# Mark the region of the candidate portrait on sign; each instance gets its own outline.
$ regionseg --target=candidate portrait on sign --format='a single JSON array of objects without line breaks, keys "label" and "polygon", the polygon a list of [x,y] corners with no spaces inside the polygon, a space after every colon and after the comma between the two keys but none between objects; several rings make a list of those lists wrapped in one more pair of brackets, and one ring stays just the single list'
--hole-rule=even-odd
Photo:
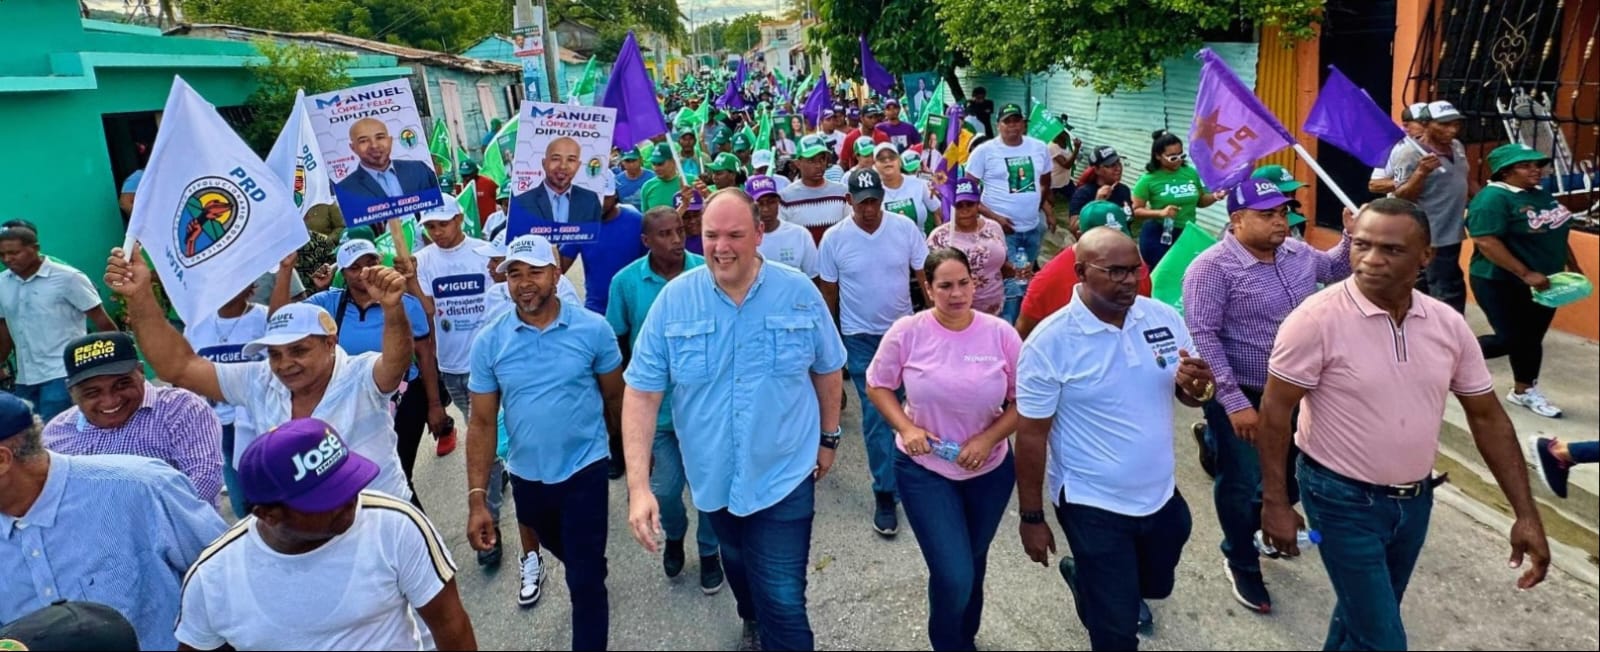
[{"label": "candidate portrait on sign", "polygon": [[349,127],[349,147],[359,160],[357,168],[335,185],[340,195],[369,203],[377,203],[387,198],[404,196],[438,187],[439,183],[433,167],[425,162],[391,158],[393,141],[387,124],[380,120],[368,117],[356,121]]},{"label": "candidate portrait on sign", "polygon": [[514,197],[512,201],[517,209],[541,222],[560,224],[574,224],[597,223],[601,221],[603,209],[599,195],[594,191],[574,185],[573,181],[582,165],[582,152],[578,141],[568,137],[560,137],[551,141],[546,148],[542,162],[543,182]]}]

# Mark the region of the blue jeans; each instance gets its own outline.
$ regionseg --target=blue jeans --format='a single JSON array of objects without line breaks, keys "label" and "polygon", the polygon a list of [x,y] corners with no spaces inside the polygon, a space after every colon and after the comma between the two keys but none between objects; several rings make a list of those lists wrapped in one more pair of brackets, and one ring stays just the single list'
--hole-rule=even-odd
[{"label": "blue jeans", "polygon": [[31,403],[36,413],[45,424],[72,405],[72,401],[64,377],[33,385],[15,384],[12,394]]},{"label": "blue jeans", "polygon": [[1460,261],[1463,244],[1454,244],[1435,247],[1435,256],[1419,276],[1419,285],[1431,296],[1448,304],[1459,313],[1464,313],[1467,297],[1467,284]]},{"label": "blue jeans", "polygon": [[928,631],[933,650],[974,650],[984,605],[984,585],[988,553],[1015,484],[1014,455],[1009,452],[1000,466],[983,475],[960,481],[951,480],[925,468],[898,450],[895,457],[895,469],[900,486],[907,520],[916,537],[929,570],[928,595]]},{"label": "blue jeans", "polygon": [[[1165,229],[1164,219],[1152,219],[1145,222],[1138,235],[1138,245],[1142,260],[1152,271],[1164,257],[1171,248],[1172,244],[1162,244],[1161,239]],[[1182,225],[1175,225],[1171,235],[1171,242],[1175,243],[1183,230]]]},{"label": "blue jeans", "polygon": [[847,357],[847,366],[861,405],[862,419],[862,431],[873,482],[873,491],[879,493],[895,493],[894,455],[896,451],[894,443],[894,432],[867,396],[866,389],[866,373],[882,339],[882,334],[858,334],[843,336]]},{"label": "blue jeans", "polygon": [[1426,537],[1433,502],[1432,489],[1426,481],[1421,494],[1409,499],[1393,498],[1357,484],[1314,463],[1302,454],[1297,467],[1302,500],[1309,526],[1321,531],[1321,558],[1337,598],[1324,646],[1325,650],[1405,650],[1408,645],[1399,607]]},{"label": "blue jeans", "polygon": [[1075,604],[1078,616],[1088,633],[1093,650],[1135,650],[1139,644],[1137,636],[1139,607],[1141,599],[1161,599],[1170,596],[1175,583],[1175,573],[1183,548],[1191,533],[1192,521],[1188,505],[1179,492],[1162,507],[1148,516],[1129,516],[1087,506],[1062,502],[1055,511],[1077,565]]},{"label": "blue jeans", "polygon": [[[1030,231],[1016,231],[1006,235],[1007,249],[1007,260],[1014,260],[1020,252],[1031,265],[1037,264],[1044,228],[1040,226]],[[1008,323],[1014,323],[1019,315],[1023,292],[1008,291],[1001,315]],[[1003,283],[1008,290],[1013,290],[1017,285],[1016,279],[1006,279]]]},{"label": "blue jeans", "polygon": [[[1262,506],[1261,473],[1257,451],[1253,444],[1237,437],[1221,401],[1212,400],[1204,404],[1203,410],[1208,429],[1207,440],[1216,453],[1216,474],[1213,485],[1213,497],[1223,536],[1220,548],[1230,567],[1240,571],[1260,572],[1259,554],[1254,544],[1254,533],[1260,529],[1260,514]],[[1251,406],[1259,410],[1262,392],[1253,388],[1240,387]],[[1288,493],[1292,500],[1298,494],[1292,462],[1288,468]],[[1290,462],[1295,459],[1296,448],[1291,443]],[[1291,416],[1291,434],[1295,428],[1295,419]]]},{"label": "blue jeans", "polygon": [[737,516],[724,509],[711,513],[711,521],[720,539],[726,578],[735,596],[739,617],[758,622],[762,650],[814,650],[814,637],[806,612],[807,572],[815,502],[814,481],[808,477],[786,497],[774,505],[746,516]]},{"label": "blue jeans", "polygon": [[609,627],[609,605],[606,585],[607,569],[606,549],[609,513],[607,463],[601,460],[582,469],[567,479],[553,484],[526,480],[513,475],[511,483],[518,521],[532,529],[539,537],[542,547],[550,551],[566,568],[566,582],[571,598],[572,650],[603,650],[607,646]]},{"label": "blue jeans", "polygon": [[[682,495],[686,485],[685,472],[678,440],[673,430],[658,430],[655,435],[652,450],[653,463],[650,476],[650,487],[658,502],[660,522],[668,540],[681,541],[685,538],[688,526],[687,514]],[[706,557],[718,554],[719,542],[707,512],[698,511],[697,537],[699,556]]]},{"label": "blue jeans", "polygon": [[223,480],[226,487],[231,508],[236,518],[244,518],[247,514],[248,507],[245,501],[243,492],[233,460],[235,449],[235,424],[222,425],[221,453],[223,458]]},{"label": "blue jeans", "polygon": [[1568,447],[1569,455],[1573,464],[1592,464],[1600,462],[1600,441],[1591,440],[1584,442],[1572,442],[1568,443]]}]

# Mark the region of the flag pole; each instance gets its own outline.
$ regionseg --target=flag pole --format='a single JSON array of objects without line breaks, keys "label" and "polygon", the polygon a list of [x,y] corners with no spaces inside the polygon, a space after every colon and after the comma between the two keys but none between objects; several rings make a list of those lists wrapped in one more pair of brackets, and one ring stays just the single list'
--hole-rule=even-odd
[{"label": "flag pole", "polygon": [[1313,171],[1320,180],[1328,186],[1345,207],[1354,212],[1360,210],[1342,189],[1299,142],[1294,142],[1293,149],[1296,153]]}]

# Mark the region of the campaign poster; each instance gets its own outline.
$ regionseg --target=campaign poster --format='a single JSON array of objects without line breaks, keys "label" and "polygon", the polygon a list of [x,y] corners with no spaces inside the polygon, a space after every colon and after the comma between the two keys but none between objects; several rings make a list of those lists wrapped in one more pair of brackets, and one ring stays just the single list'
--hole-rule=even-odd
[{"label": "campaign poster", "polygon": [[908,104],[906,108],[909,112],[908,116],[902,116],[903,120],[914,121],[916,117],[920,116],[927,106],[934,101],[933,92],[938,82],[938,74],[934,72],[918,72],[903,75],[902,79]]},{"label": "campaign poster", "polygon": [[534,102],[525,102],[522,108],[512,171],[508,240],[529,233],[543,235],[555,244],[581,243],[597,240],[603,211],[603,199],[611,190],[609,161],[617,112],[614,108]]},{"label": "campaign poster", "polygon": [[318,144],[328,168],[336,199],[348,226],[358,226],[406,216],[443,205],[442,194],[409,80],[400,79],[310,96],[305,101]]}]

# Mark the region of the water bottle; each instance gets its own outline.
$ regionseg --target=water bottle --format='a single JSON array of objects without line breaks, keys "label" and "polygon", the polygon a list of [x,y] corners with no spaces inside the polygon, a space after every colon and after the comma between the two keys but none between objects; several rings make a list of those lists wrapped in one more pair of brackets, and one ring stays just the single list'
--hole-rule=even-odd
[{"label": "water bottle", "polygon": [[1176,222],[1171,218],[1165,218],[1163,221],[1163,232],[1160,239],[1160,243],[1165,246],[1170,246],[1174,243],[1173,234]]},{"label": "water bottle", "polygon": [[[1299,529],[1297,533],[1297,545],[1302,550],[1312,547],[1320,543],[1322,538],[1319,531],[1313,530]],[[1280,553],[1276,548],[1266,541],[1262,530],[1257,530],[1254,535],[1254,542],[1257,549],[1262,555],[1272,558],[1280,557]]]},{"label": "water bottle", "polygon": [[1016,285],[1018,289],[1018,297],[1024,294],[1029,281],[1029,273],[1031,269],[1032,263],[1025,251],[1019,250],[1011,253],[1011,263],[1015,272]]},{"label": "water bottle", "polygon": [[938,441],[931,444],[932,452],[938,457],[947,461],[954,462],[958,457],[961,450],[961,445],[948,441]]}]

